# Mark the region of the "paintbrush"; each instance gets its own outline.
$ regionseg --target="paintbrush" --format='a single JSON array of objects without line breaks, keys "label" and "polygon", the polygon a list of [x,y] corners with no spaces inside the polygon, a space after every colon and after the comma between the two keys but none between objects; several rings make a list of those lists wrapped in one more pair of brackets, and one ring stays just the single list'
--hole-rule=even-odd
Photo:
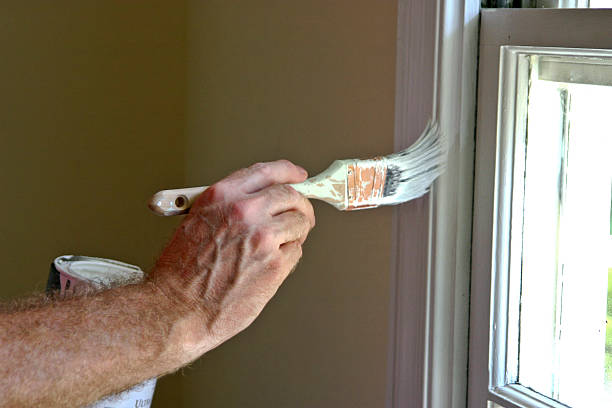
[{"label": "paintbrush", "polygon": [[[436,123],[430,122],[417,141],[406,149],[396,153],[371,159],[358,159],[336,160],[323,172],[300,183],[290,185],[306,197],[325,201],[339,210],[356,210],[377,207],[383,205],[396,205],[417,198],[425,194],[432,183],[443,171],[446,161],[446,145]],[[208,187],[195,187],[160,191],[153,196],[149,203],[150,209],[157,214],[167,216],[187,213],[193,202]]]}]

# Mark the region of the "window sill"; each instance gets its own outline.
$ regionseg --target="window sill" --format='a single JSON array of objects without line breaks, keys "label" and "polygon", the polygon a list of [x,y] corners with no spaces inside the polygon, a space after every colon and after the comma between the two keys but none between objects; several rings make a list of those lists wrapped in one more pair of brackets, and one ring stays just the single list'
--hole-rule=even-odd
[{"label": "window sill", "polygon": [[507,405],[518,408],[568,408],[568,406],[546,397],[530,389],[519,384],[509,384],[504,386],[490,389],[490,393],[494,396],[500,399],[499,403],[503,403],[505,407]]}]

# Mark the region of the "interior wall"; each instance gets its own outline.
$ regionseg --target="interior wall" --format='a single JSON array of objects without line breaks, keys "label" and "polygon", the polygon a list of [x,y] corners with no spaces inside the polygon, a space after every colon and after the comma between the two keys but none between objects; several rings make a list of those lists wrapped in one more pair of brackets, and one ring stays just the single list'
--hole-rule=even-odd
[{"label": "interior wall", "polygon": [[[0,154],[0,183],[6,192],[0,206],[3,216],[0,232],[1,264],[0,299],[44,289],[50,261],[57,256],[70,253],[115,258],[149,269],[178,220],[151,215],[145,205],[152,192],[172,186],[208,184],[252,162],[288,158],[316,174],[337,158],[369,157],[393,151],[397,6],[395,0],[229,1],[60,1],[7,2],[0,14],[0,95],[0,133],[4,141]],[[153,406],[260,407],[377,407],[384,406],[387,362],[391,215],[389,207],[344,214],[323,203],[314,203],[318,222],[305,246],[302,261],[253,326],[179,373],[159,380]]]},{"label": "interior wall", "polygon": [[2,188],[0,242],[0,299],[44,289],[51,261],[57,256],[71,253],[117,259],[149,268],[176,223],[175,219],[162,219],[151,214],[146,205],[148,197],[159,188],[182,184],[184,180],[185,42],[185,2],[143,1],[64,1],[3,2],[0,18],[0,133],[2,140],[0,151],[0,184]]},{"label": "interior wall", "polygon": [[[188,41],[189,65],[186,177],[188,184],[209,184],[233,170],[260,161],[287,158],[307,168],[313,176],[338,158],[369,157],[393,151],[397,1],[350,0],[289,2],[280,0],[242,1],[195,1],[190,1]],[[387,208],[342,214],[324,203],[315,203],[317,224],[305,246],[302,261],[258,319],[247,330],[193,364],[180,379],[183,406],[230,407],[384,407],[387,364],[391,213]],[[164,393],[164,380],[160,382],[158,398]]]}]

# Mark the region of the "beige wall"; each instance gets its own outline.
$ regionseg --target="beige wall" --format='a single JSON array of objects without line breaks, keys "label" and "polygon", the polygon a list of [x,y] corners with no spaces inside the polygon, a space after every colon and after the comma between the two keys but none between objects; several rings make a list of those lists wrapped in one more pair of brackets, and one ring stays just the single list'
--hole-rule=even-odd
[{"label": "beige wall", "polygon": [[[315,174],[326,167],[335,159],[385,154],[392,151],[395,71],[396,1],[360,0],[316,0],[303,1],[261,0],[256,2],[240,1],[192,1],[189,16],[189,68],[186,178],[192,184],[210,182],[241,166],[255,161],[289,158]],[[303,260],[253,326],[186,370],[181,383],[186,407],[384,407],[387,357],[391,212],[389,208],[342,214],[326,204],[316,203],[317,225],[305,245]]]},{"label": "beige wall", "polygon": [[115,258],[149,267],[176,222],[151,216],[146,206],[147,199],[158,187],[183,183],[185,74],[185,5],[143,0],[127,2],[37,1],[3,3],[0,21],[0,132],[2,143],[0,150],[0,184],[3,190],[0,211],[3,215],[0,233],[1,297],[13,296],[44,288],[50,262],[55,256],[71,253]]},{"label": "beige wall", "polygon": [[[151,216],[144,205],[151,192],[162,187],[209,183],[235,169],[256,161],[289,158],[316,174],[335,159],[386,154],[392,150],[393,133],[396,2],[391,0],[231,1],[152,2],[144,1],[126,2],[34,2],[7,4],[0,15],[0,85],[1,183],[6,194],[0,204],[4,217],[0,234],[2,274],[0,296],[4,298],[44,288],[49,263],[57,254],[74,253],[111,257],[149,267],[177,221]],[[160,380],[154,405],[196,407],[379,407],[384,404],[387,356],[391,211],[387,208],[355,213],[340,213],[325,204],[316,203],[317,225],[305,247],[303,261],[252,327],[178,374]]]}]

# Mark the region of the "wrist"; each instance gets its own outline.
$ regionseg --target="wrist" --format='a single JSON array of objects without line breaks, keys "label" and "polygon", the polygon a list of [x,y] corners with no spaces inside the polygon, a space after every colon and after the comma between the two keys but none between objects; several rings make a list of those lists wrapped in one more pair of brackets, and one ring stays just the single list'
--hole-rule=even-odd
[{"label": "wrist", "polygon": [[215,346],[211,335],[206,325],[206,315],[202,310],[192,305],[176,293],[174,288],[160,284],[161,282],[151,279],[143,283],[143,289],[151,299],[168,328],[162,359],[169,363],[169,371],[173,371],[193,361]]}]

